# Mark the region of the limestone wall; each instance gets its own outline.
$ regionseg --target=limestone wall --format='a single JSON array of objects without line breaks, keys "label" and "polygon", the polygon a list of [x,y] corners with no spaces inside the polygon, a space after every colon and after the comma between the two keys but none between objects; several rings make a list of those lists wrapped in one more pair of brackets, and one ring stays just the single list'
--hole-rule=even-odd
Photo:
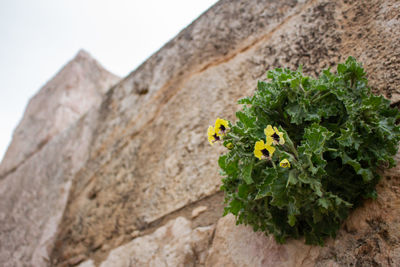
[{"label": "limestone wall", "polygon": [[[1,204],[0,222],[1,246],[0,261],[6,266],[17,266],[19,262],[28,264],[47,257],[41,264],[59,266],[209,266],[350,266],[395,266],[400,264],[399,167],[388,171],[378,188],[381,197],[375,202],[370,201],[353,213],[343,226],[336,240],[329,240],[325,248],[305,246],[302,241],[291,241],[286,245],[277,245],[273,239],[244,226],[236,227],[232,216],[221,218],[223,205],[217,161],[221,148],[211,147],[206,140],[206,129],[218,116],[234,120],[237,99],[253,93],[257,80],[264,79],[266,69],[278,67],[296,68],[301,63],[306,74],[315,75],[323,68],[333,66],[351,55],[363,62],[374,91],[390,98],[394,107],[400,102],[400,4],[397,0],[341,1],[312,0],[226,1],[222,0],[191,24],[144,63],[105,94],[102,99],[100,107],[96,107],[42,149],[43,156],[52,149],[68,149],[72,138],[75,145],[83,144],[80,151],[54,157],[42,168],[48,173],[34,172],[35,179],[44,179],[55,166],[61,166],[58,180],[51,180],[52,185],[32,189],[44,197],[37,203],[25,199],[10,210],[8,204]],[[35,238],[48,242],[34,243],[22,238],[21,225],[13,225],[12,217],[23,213],[25,209],[52,214],[52,238]],[[18,179],[11,175],[0,182],[1,202],[10,203],[19,195],[8,193],[16,186],[9,182]],[[40,224],[35,233],[39,236],[46,236],[49,218]],[[33,156],[24,165],[33,164],[24,171],[19,167],[15,172],[27,173],[35,164]],[[47,197],[59,205],[42,204]],[[17,185],[25,190],[30,185],[21,183]],[[55,192],[62,189],[62,193],[55,197]],[[58,157],[67,158],[63,164]],[[4,245],[3,240],[7,240],[12,244]]]}]

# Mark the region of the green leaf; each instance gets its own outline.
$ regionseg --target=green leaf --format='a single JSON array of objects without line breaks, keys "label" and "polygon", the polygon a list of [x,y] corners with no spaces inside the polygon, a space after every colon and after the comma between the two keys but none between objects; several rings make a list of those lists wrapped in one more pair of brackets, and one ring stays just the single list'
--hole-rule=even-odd
[{"label": "green leaf", "polygon": [[294,226],[296,222],[296,218],[293,214],[289,214],[288,217],[288,223],[290,226]]},{"label": "green leaf", "polygon": [[261,186],[258,190],[257,194],[255,198],[255,200],[258,200],[267,196],[270,196],[271,194],[271,190],[270,185],[265,184]]},{"label": "green leaf", "polygon": [[300,84],[300,80],[297,78],[293,79],[292,79],[290,83],[291,88],[296,89],[298,88]]},{"label": "green leaf", "polygon": [[328,210],[330,206],[331,206],[330,201],[325,198],[320,198],[319,200],[318,198],[318,202],[317,200],[319,206],[327,210]]},{"label": "green leaf", "polygon": [[293,169],[294,170],[290,170],[288,175],[288,179],[286,187],[288,187],[288,185],[296,185],[297,183],[297,170]]},{"label": "green leaf", "polygon": [[304,144],[306,148],[306,151],[309,151],[313,153],[319,153],[323,152],[324,145],[326,141],[330,139],[334,134],[331,132],[326,128],[315,123],[310,126],[310,127],[305,129],[304,140],[305,140]]},{"label": "green leaf", "polygon": [[248,105],[252,104],[252,99],[249,97],[245,97],[243,98],[238,100],[238,104],[248,104]]},{"label": "green leaf", "polygon": [[286,186],[288,177],[286,172],[286,175],[277,173],[279,174],[278,175],[273,181],[271,185],[271,189],[272,197],[271,204],[278,207],[282,207],[285,206],[288,201],[287,196]]},{"label": "green leaf", "polygon": [[324,84],[320,84],[316,86],[316,89],[319,91],[326,91],[328,89],[326,85]]},{"label": "green leaf", "polygon": [[246,199],[248,195],[250,188],[247,184],[241,184],[238,188],[238,196],[243,199]]},{"label": "green leaf", "polygon": [[339,64],[337,67],[337,72],[340,74],[344,74],[346,72],[347,68],[345,64]]},{"label": "green leaf", "polygon": [[342,153],[342,156],[341,154],[343,164],[347,164],[353,167],[356,173],[362,176],[364,182],[368,182],[372,180],[374,177],[374,176],[371,170],[362,168],[361,164],[357,161],[353,159],[350,158],[346,153]]},{"label": "green leaf", "polygon": [[340,129],[341,133],[341,135],[336,139],[340,145],[347,147],[353,147],[356,149],[358,149],[359,148],[361,144],[361,140],[359,135],[356,134],[358,133],[354,131],[354,126],[351,124],[347,124],[347,128],[345,129]]},{"label": "green leaf", "polygon": [[219,157],[218,162],[219,165],[221,169],[225,170],[226,169],[226,165],[225,161],[227,157],[227,155],[223,155]]},{"label": "green leaf", "polygon": [[302,122],[304,118],[305,110],[301,107],[299,103],[292,103],[288,105],[285,110],[290,117],[290,122],[296,124],[296,125],[300,125]]},{"label": "green leaf", "polygon": [[256,119],[255,117],[251,117],[247,114],[241,111],[237,111],[239,112],[236,112],[236,117],[248,128],[250,128],[254,126],[254,123]]},{"label": "green leaf", "polygon": [[242,208],[242,202],[237,199],[234,199],[234,200],[230,202],[229,211],[236,216],[237,216],[239,212]]},{"label": "green leaf", "polygon": [[253,164],[253,159],[251,162],[243,167],[242,176],[243,180],[248,184],[252,184],[253,182],[252,176]]},{"label": "green leaf", "polygon": [[271,186],[270,186],[272,182],[275,178],[277,174],[275,170],[276,169],[268,168],[262,171],[263,176],[262,177],[264,178],[262,183],[258,186],[257,185],[258,191],[258,192],[255,198],[255,199],[259,199],[263,198],[267,196],[271,196]]},{"label": "green leaf", "polygon": [[288,204],[288,224],[292,227],[294,226],[297,220],[296,221],[296,216],[300,214],[300,211],[295,204],[294,200],[296,199],[292,198],[292,202],[291,200]]}]

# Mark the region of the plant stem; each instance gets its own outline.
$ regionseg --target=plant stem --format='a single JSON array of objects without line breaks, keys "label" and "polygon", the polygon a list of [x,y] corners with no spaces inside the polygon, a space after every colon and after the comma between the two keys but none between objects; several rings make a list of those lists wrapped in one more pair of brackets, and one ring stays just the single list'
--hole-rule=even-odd
[{"label": "plant stem", "polygon": [[271,162],[272,164],[274,169],[276,170],[276,166],[273,160],[271,158]]},{"label": "plant stem", "polygon": [[316,103],[315,102],[320,100],[325,97],[331,94],[331,92],[329,91],[322,95],[320,94],[321,92],[322,91],[318,92],[310,102],[312,103]]},{"label": "plant stem", "polygon": [[333,93],[329,92],[326,92],[325,94],[321,95],[316,98],[315,97],[312,101],[311,99],[311,103],[315,103],[315,102],[320,100],[325,97]]},{"label": "plant stem", "polygon": [[290,140],[286,140],[285,147],[287,147],[289,151],[293,153],[296,159],[298,159],[299,158],[298,153],[295,147],[294,146],[293,142],[289,139]]},{"label": "plant stem", "polygon": [[335,152],[339,151],[338,150],[333,148],[327,148],[326,151]]},{"label": "plant stem", "polygon": [[254,163],[254,167],[261,165],[261,164],[266,162],[266,160],[264,159],[262,160],[261,160],[255,164]]}]

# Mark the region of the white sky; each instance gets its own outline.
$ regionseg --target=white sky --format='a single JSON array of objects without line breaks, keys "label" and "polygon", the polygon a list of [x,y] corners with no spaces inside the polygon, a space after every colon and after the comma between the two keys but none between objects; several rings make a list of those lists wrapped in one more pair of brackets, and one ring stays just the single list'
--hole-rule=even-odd
[{"label": "white sky", "polygon": [[19,122],[29,99],[82,48],[86,50],[108,70],[121,77],[126,76],[156,51],[217,1],[217,0],[112,0],[0,0],[0,123],[1,127],[0,136],[0,159],[2,159],[8,145],[11,140],[12,132]]}]

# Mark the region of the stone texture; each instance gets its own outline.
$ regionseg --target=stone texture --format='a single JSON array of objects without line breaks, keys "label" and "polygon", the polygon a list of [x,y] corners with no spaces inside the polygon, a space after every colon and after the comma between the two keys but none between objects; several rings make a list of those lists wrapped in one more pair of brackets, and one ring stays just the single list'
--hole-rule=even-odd
[{"label": "stone texture", "polygon": [[192,230],[190,221],[182,217],[178,217],[165,225],[159,228],[153,233],[145,236],[139,237],[128,243],[112,251],[104,262],[99,267],[105,267],[112,266],[119,267],[142,266],[164,267],[171,266],[204,266],[209,244],[213,231],[213,227],[200,227]]},{"label": "stone texture", "polygon": [[192,220],[193,219],[197,217],[202,213],[206,211],[208,208],[205,206],[200,206],[194,209],[193,210],[191,216]]},{"label": "stone texture", "polygon": [[33,155],[13,172],[0,182],[0,266],[46,266],[50,261],[50,253],[53,248],[54,242],[67,201],[73,175],[83,166],[87,158],[97,113],[89,112],[67,130],[55,137],[38,152]]},{"label": "stone texture", "polygon": [[82,168],[89,154],[89,150],[98,114],[95,107],[91,112],[87,113],[88,109],[98,106],[101,100],[101,96],[118,78],[102,68],[99,64],[84,51],[80,51],[75,58],[71,61],[50,81],[39,92],[30,102],[23,118],[14,135],[12,143],[2,163],[2,171],[7,173],[0,182],[0,266],[45,266],[50,262],[49,255],[53,248],[54,241],[67,201],[72,182],[73,175]]},{"label": "stone texture", "polygon": [[94,59],[86,52],[82,50],[67,64],[48,82],[39,91],[29,102],[22,119],[14,132],[12,141],[0,165],[0,179],[5,177],[9,173],[13,171],[24,161],[38,151],[55,136],[67,128],[84,114],[92,107],[100,104],[102,97],[107,90],[120,79],[106,70]]},{"label": "stone texture", "polygon": [[[167,44],[136,70],[107,92],[98,109],[94,108],[77,123],[51,140],[46,145],[1,182],[0,223],[1,244],[0,257],[4,266],[13,266],[45,257],[55,266],[73,266],[77,264],[112,266],[146,266],[168,264],[200,266],[395,266],[400,264],[399,231],[399,168],[385,172],[378,189],[380,194],[378,201],[371,201],[355,211],[344,225],[336,240],[329,240],[324,248],[306,246],[300,241],[290,241],[286,246],[277,245],[272,239],[243,226],[235,227],[232,215],[221,219],[213,213],[221,211],[222,201],[208,201],[219,195],[220,179],[216,160],[224,148],[208,145],[206,138],[206,129],[218,116],[234,120],[237,99],[253,92],[258,80],[264,78],[266,69],[277,67],[297,68],[302,63],[305,74],[316,75],[323,68],[334,65],[351,55],[363,61],[374,91],[390,98],[394,107],[399,104],[400,54],[398,25],[400,20],[398,0],[349,1],[306,0],[232,1],[224,0],[219,2]],[[204,205],[208,209],[190,221],[179,217],[191,218],[192,210]],[[207,237],[216,224],[215,237]],[[78,152],[71,153],[68,147],[79,147]],[[65,194],[57,194],[62,187],[68,188]],[[205,238],[201,229],[208,229]],[[80,131],[86,131],[86,137],[82,137]],[[46,265],[44,259],[37,266]],[[37,222],[32,219],[44,216]]]},{"label": "stone texture", "polygon": [[216,229],[214,240],[206,262],[206,266],[237,266],[248,267],[277,266],[285,267],[296,266],[312,266],[318,255],[318,248],[305,245],[303,240],[290,241],[285,245],[279,245],[274,241],[272,236],[268,237],[261,233],[254,233],[251,227],[242,226],[235,226],[235,218],[232,214],[227,216],[219,220]]},{"label": "stone texture", "polygon": [[89,261],[82,262],[82,263],[77,266],[79,267],[95,267],[95,265],[93,261],[91,260],[87,260]]},{"label": "stone texture", "polygon": [[[400,34],[381,25],[397,25],[398,18],[391,10],[398,7],[397,1],[330,1],[221,1],[181,33],[141,66],[108,92],[100,108],[99,119],[88,164],[76,175],[71,192],[70,201],[65,213],[53,258],[63,262],[73,255],[84,254],[101,260],[102,256],[96,248],[104,243],[110,243],[113,248],[117,239],[123,236],[127,239],[132,232],[145,229],[168,214],[202,198],[216,193],[220,185],[216,158],[222,149],[209,146],[205,138],[206,129],[218,116],[232,119],[238,107],[235,103],[238,98],[252,93],[258,79],[263,79],[266,69],[284,66],[296,69],[301,63],[306,74],[317,75],[322,68],[332,66],[352,55],[363,61],[375,91],[390,97],[395,105],[398,88],[396,81],[400,76],[393,68],[399,68],[399,48],[396,44]],[[373,52],[374,58],[365,55]]]},{"label": "stone texture", "polygon": [[[397,42],[399,34],[381,26],[388,19],[397,21],[391,10],[399,5],[394,1],[371,1],[367,3],[356,1],[321,1],[221,1],[176,37],[135,71],[107,93],[100,110],[100,122],[96,131],[88,164],[75,177],[68,206],[65,213],[53,258],[63,262],[73,255],[82,253],[101,261],[102,257],[96,248],[102,244],[109,243],[114,247],[118,238],[125,236],[124,241],[133,231],[145,229],[168,214],[217,191],[220,185],[216,160],[220,149],[208,146],[205,136],[206,128],[218,116],[232,119],[237,106],[235,102],[238,98],[252,93],[258,79],[263,79],[266,69],[284,66],[294,68],[303,63],[305,73],[315,75],[323,68],[334,65],[351,55],[363,60],[374,88],[392,99],[394,105],[398,87],[392,89],[400,75],[391,69],[399,67]],[[390,58],[390,79],[382,79],[382,62]],[[366,52],[374,53],[375,57],[364,56]],[[360,40],[354,43],[355,36]]]},{"label": "stone texture", "polygon": [[[301,10],[305,4],[292,1],[272,1],[268,7],[254,6],[239,1],[230,3],[222,2],[201,17],[140,67],[108,92],[100,108],[99,125],[96,131],[89,162],[75,177],[69,203],[66,211],[54,254],[54,258],[61,262],[78,253],[89,254],[96,253],[96,247],[105,242],[113,244],[119,236],[129,236],[131,232],[145,228],[168,214],[200,199],[216,193],[220,185],[217,167],[218,150],[211,148],[204,137],[208,125],[218,116],[232,116],[236,107],[235,100],[246,93],[245,89],[251,93],[256,81],[246,69],[245,58],[240,55],[235,57],[243,45],[249,46],[263,31],[270,32],[288,17]],[[252,20],[245,12],[247,7],[261,16],[250,23],[255,28],[251,31],[238,22],[242,15]],[[237,25],[236,31],[227,30],[230,23]],[[217,26],[215,34],[210,34],[211,24]],[[228,62],[220,56],[231,58],[235,63]],[[235,74],[228,80],[228,73]],[[224,38],[232,38],[229,42]],[[79,253],[77,247],[82,247]]]}]

